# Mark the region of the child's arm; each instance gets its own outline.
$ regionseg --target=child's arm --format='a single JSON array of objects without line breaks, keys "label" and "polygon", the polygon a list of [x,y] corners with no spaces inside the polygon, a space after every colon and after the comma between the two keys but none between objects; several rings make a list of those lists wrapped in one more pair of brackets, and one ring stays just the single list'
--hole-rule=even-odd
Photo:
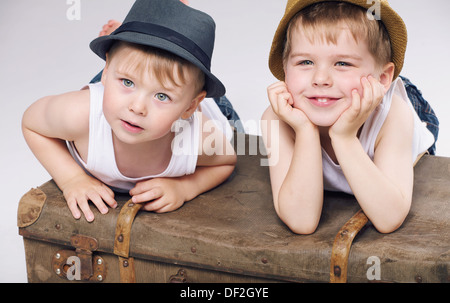
[{"label": "child's arm", "polygon": [[363,79],[364,97],[360,100],[359,95],[355,93],[352,105],[341,117],[330,130],[330,135],[336,156],[351,188],[361,207],[378,231],[385,233],[394,231],[401,225],[409,211],[411,203],[413,183],[412,148],[413,120],[411,112],[404,101],[394,96],[389,114],[377,139],[375,150],[375,157],[373,163],[364,151],[357,137],[357,131],[380,101],[384,93],[375,79],[371,78],[370,82]]},{"label": "child's arm", "polygon": [[22,122],[22,130],[29,147],[63,192],[74,218],[80,218],[79,206],[89,222],[94,219],[93,214],[88,205],[88,200],[92,201],[103,214],[108,211],[103,201],[107,202],[112,208],[115,204],[113,191],[99,181],[87,175],[71,156],[66,146],[65,140],[74,141],[88,140],[89,120],[89,91],[85,90],[56,96],[45,97],[37,101],[28,108],[24,114]]},{"label": "child's arm", "polygon": [[[315,231],[319,221],[323,202],[323,185],[321,151],[319,132],[316,126],[311,123],[304,113],[292,106],[292,98],[284,82],[278,82],[268,88],[268,94],[272,107],[266,110],[262,119],[267,121],[268,128],[262,127],[263,136],[267,149],[271,151],[269,156],[270,176],[275,210],[278,215],[293,232],[301,234],[309,234]],[[272,136],[279,136],[279,146],[272,146]],[[279,128],[274,130],[273,126],[278,124],[270,121],[278,122]]]},{"label": "child's arm", "polygon": [[[236,156],[233,148],[224,135],[219,130],[215,129],[213,134],[209,132],[204,132],[200,141],[201,148],[197,162],[197,168],[193,174],[174,178],[156,178],[140,182],[130,191],[134,203],[139,203],[149,202],[142,208],[149,211],[153,211],[160,213],[173,211],[181,207],[185,202],[193,199],[202,193],[214,188],[224,182],[230,176],[234,169],[236,161]],[[211,135],[214,137],[216,143],[213,148],[204,140]],[[202,120],[204,125],[208,120],[204,115]]]}]

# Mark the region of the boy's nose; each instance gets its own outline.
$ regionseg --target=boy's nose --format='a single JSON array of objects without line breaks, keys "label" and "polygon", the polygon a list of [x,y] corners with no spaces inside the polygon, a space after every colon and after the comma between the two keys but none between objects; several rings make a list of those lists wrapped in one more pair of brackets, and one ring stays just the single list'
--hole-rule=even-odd
[{"label": "boy's nose", "polygon": [[140,100],[140,98],[137,98],[130,102],[130,103],[128,107],[129,110],[137,115],[146,116],[147,114],[147,108],[145,103],[144,100]]},{"label": "boy's nose", "polygon": [[330,74],[327,70],[323,69],[318,69],[314,74],[312,81],[312,85],[315,87],[328,87],[332,85],[332,79]]}]

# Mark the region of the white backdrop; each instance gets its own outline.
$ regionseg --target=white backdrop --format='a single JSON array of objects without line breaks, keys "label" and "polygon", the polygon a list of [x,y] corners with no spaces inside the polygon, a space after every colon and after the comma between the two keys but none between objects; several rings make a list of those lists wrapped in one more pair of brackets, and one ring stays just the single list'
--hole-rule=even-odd
[{"label": "white backdrop", "polygon": [[[6,0],[0,2],[0,111],[2,115],[0,129],[3,140],[0,151],[0,189],[3,198],[0,215],[0,282],[26,282],[26,270],[22,239],[17,233],[16,214],[18,201],[25,192],[49,180],[49,176],[30,152],[21,134],[20,121],[24,110],[33,102],[43,96],[82,88],[102,67],[103,61],[91,52],[87,44],[98,35],[102,25],[110,19],[123,20],[134,0]],[[215,50],[212,67],[213,73],[227,86],[227,95],[243,121],[258,120],[267,106],[266,87],[275,81],[268,68],[267,58],[275,29],[284,12],[285,0],[191,0],[191,6],[209,13],[215,20],[217,25]],[[450,0],[421,1],[417,0],[390,0],[391,5],[403,17],[409,31],[409,41],[403,75],[411,79],[421,90],[436,112],[441,122],[440,136],[438,142],[438,155],[450,157],[450,122],[447,118],[450,112],[450,104],[447,89],[450,84],[450,57],[447,52],[450,47],[450,20],[446,15],[450,10]],[[80,3],[79,20],[69,20],[67,13],[76,2]]]}]

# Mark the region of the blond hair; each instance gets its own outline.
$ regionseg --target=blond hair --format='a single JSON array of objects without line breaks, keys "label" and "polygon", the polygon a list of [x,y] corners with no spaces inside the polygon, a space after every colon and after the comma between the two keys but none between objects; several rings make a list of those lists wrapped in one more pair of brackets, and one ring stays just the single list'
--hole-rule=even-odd
[{"label": "blond hair", "polygon": [[316,39],[321,39],[326,42],[336,44],[343,27],[336,26],[342,24],[347,26],[356,42],[362,41],[367,43],[369,51],[374,58],[376,63],[381,67],[392,61],[392,49],[388,33],[383,23],[373,19],[369,19],[364,8],[345,2],[322,2],[310,6],[298,12],[290,21],[287,31],[283,55],[283,66],[286,66],[287,59],[291,50],[291,40],[294,29],[301,28],[306,37],[313,43]]},{"label": "blond hair", "polygon": [[121,64],[122,72],[134,73],[138,73],[142,78],[146,73],[150,73],[165,87],[171,84],[179,87],[187,83],[187,74],[191,74],[195,87],[195,92],[199,93],[204,90],[205,80],[205,75],[200,69],[188,61],[178,56],[163,50],[149,46],[125,42],[119,41],[114,43],[108,52],[108,58],[109,62],[119,50],[124,47],[129,47],[137,51],[133,56],[128,56]]}]

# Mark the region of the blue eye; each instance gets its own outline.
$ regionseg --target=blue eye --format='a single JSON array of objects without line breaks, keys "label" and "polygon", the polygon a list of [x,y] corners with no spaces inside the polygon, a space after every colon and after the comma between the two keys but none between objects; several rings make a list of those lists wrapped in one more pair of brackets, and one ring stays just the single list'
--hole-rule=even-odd
[{"label": "blue eye", "polygon": [[170,99],[166,94],[162,93],[157,93],[155,96],[158,101],[165,102],[170,100]]},{"label": "blue eye", "polygon": [[348,63],[344,62],[338,62],[337,61],[336,66],[343,67],[348,66],[352,66]]},{"label": "blue eye", "polygon": [[134,83],[130,80],[126,79],[123,79],[122,82],[124,86],[129,88],[134,87]]},{"label": "blue eye", "polygon": [[306,60],[299,62],[299,65],[313,65],[313,62],[309,60]]}]

